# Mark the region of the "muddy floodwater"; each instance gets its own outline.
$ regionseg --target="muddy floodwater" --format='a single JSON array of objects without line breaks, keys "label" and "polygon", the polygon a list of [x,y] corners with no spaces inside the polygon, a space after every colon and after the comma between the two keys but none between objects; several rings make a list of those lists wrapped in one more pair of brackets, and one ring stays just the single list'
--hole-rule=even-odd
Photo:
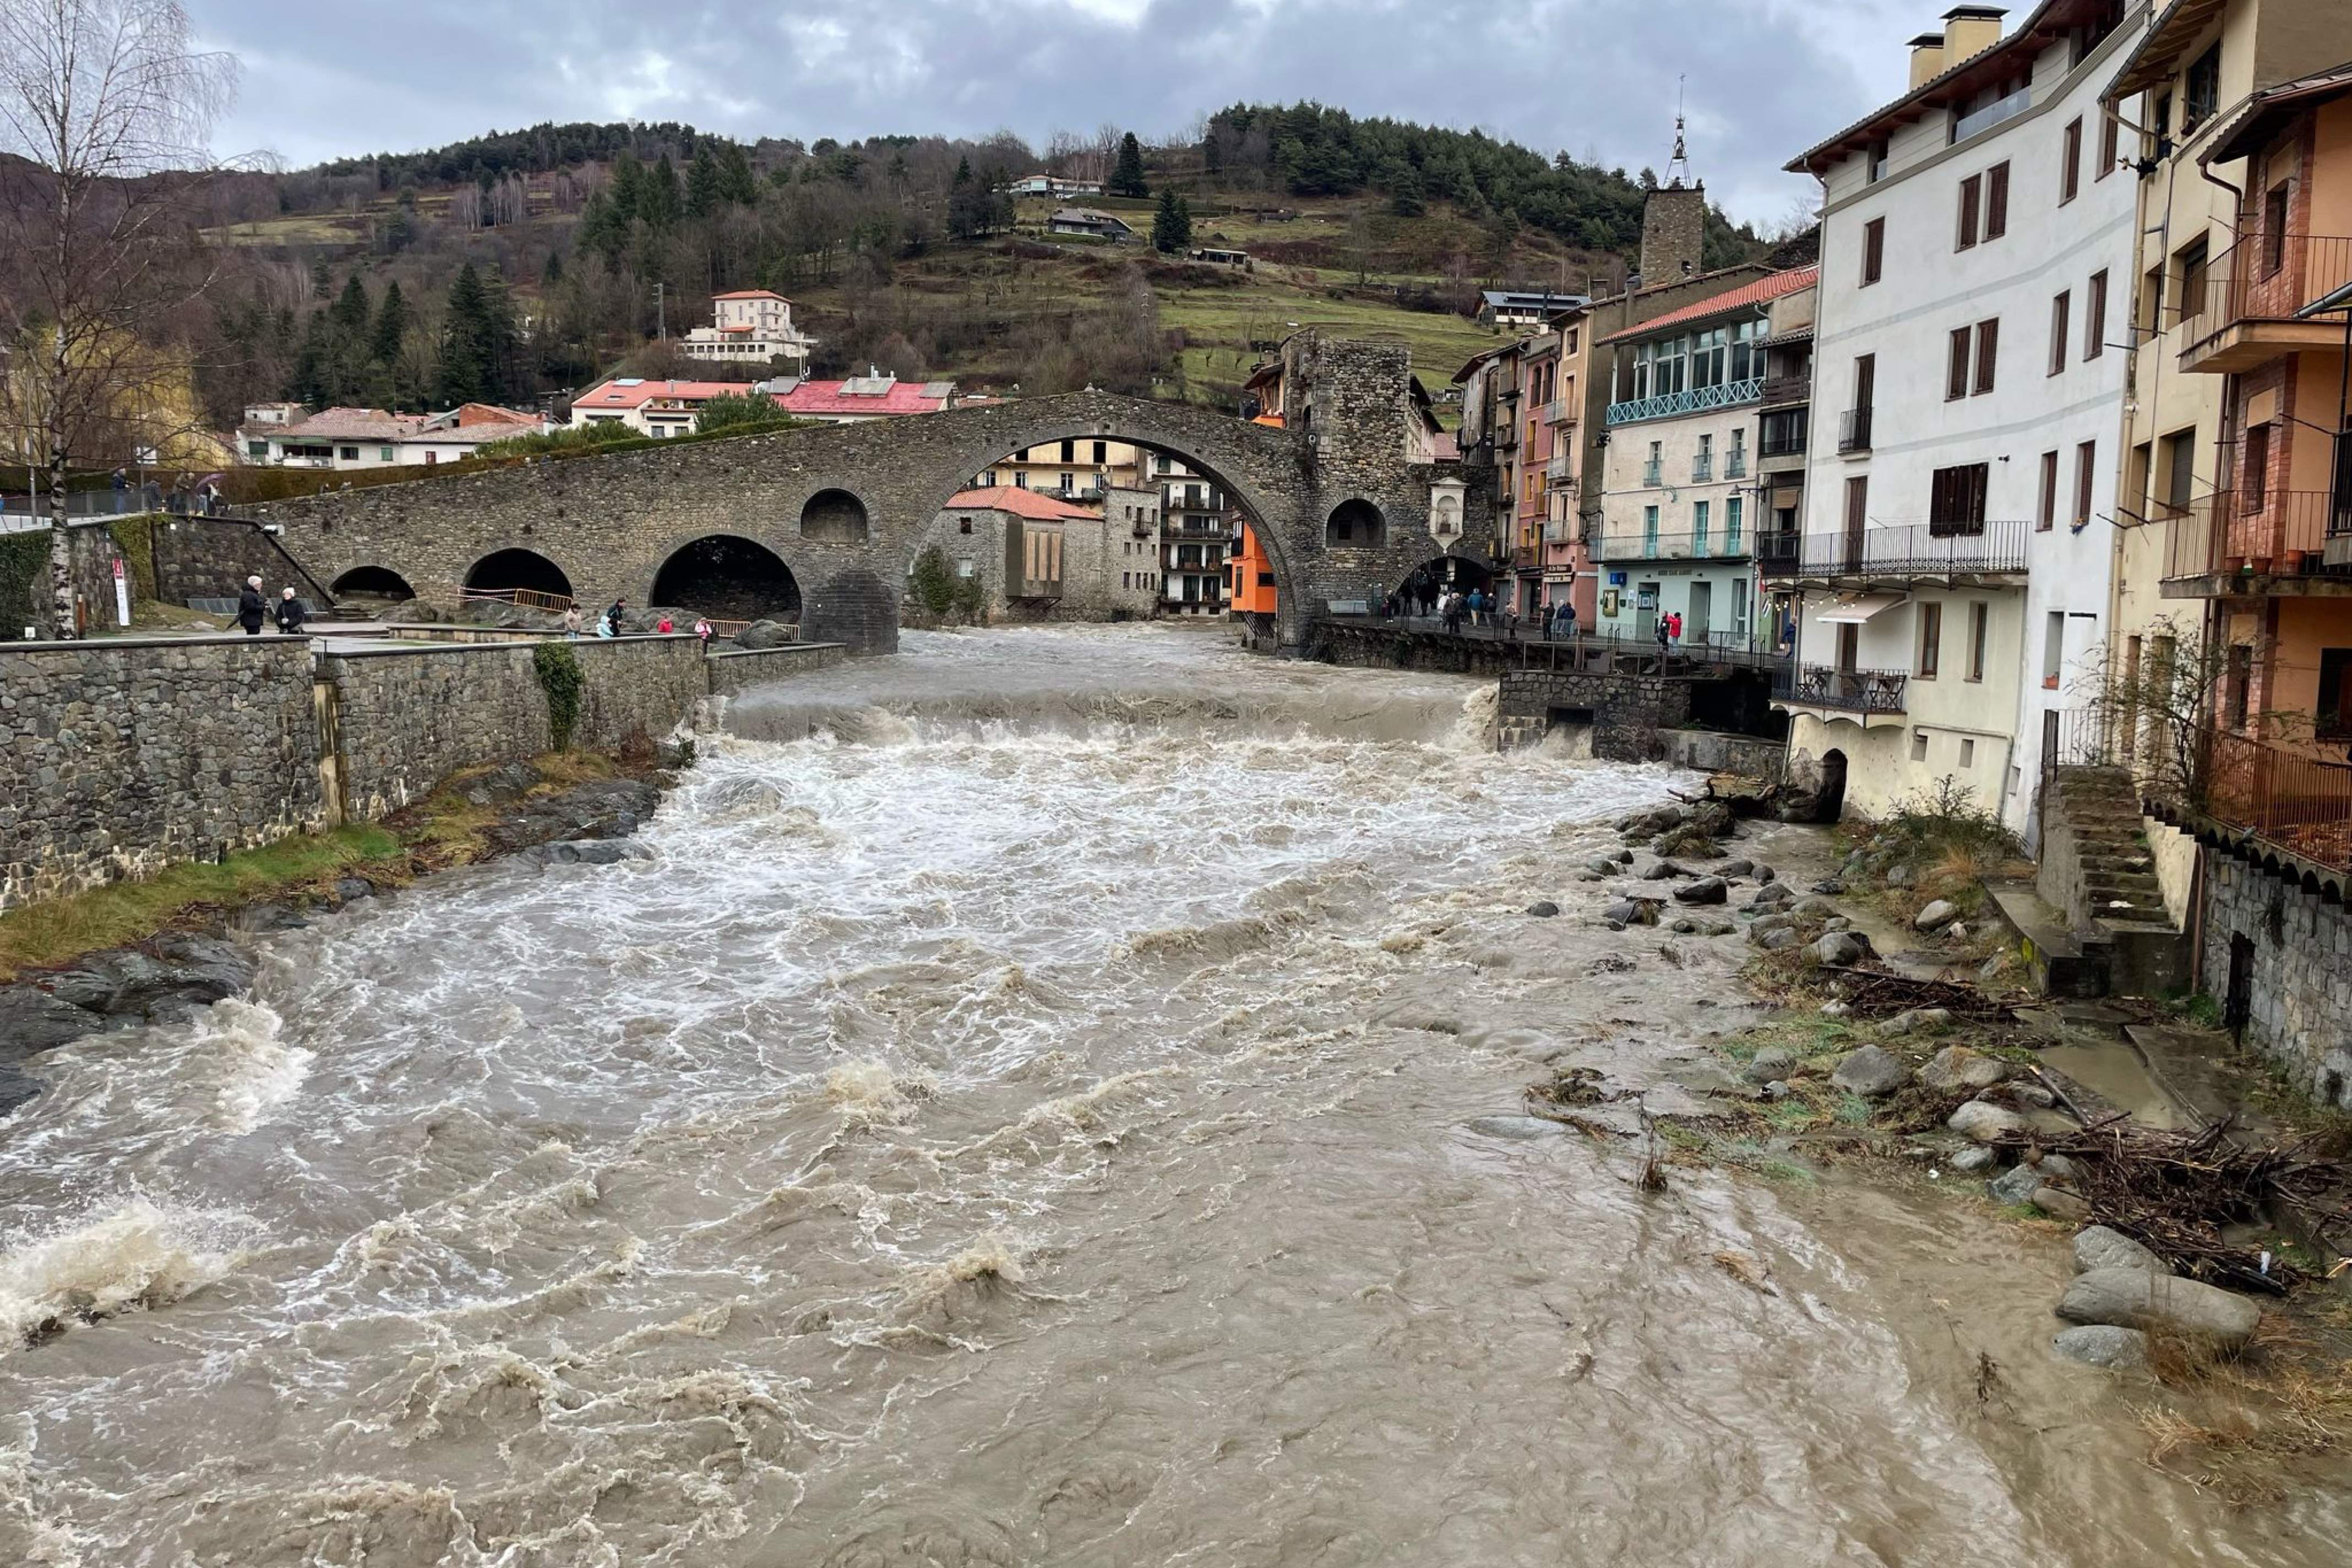
[{"label": "muddy floodwater", "polygon": [[[2238,1515],[2147,1466],[2132,1388],[2047,1357],[2064,1249],[1931,1193],[1677,1167],[1664,1194],[1635,1190],[1633,1141],[1516,1121],[1526,1083],[1578,1063],[1671,1110],[1706,1084],[1706,1035],[1748,1022],[1739,940],[1605,931],[1573,868],[1613,840],[1608,819],[1695,781],[1663,770],[1486,750],[1492,683],[1254,659],[1203,630],[1101,627],[907,637],[905,652],[739,699],[625,864],[478,867],[270,938],[257,994],[186,1026],[90,1039],[40,1064],[54,1087],[0,1130],[0,1563],[317,1568],[929,1564],[2343,1564],[2352,1514],[2340,1492]],[[1821,846],[1783,828],[1742,844],[1792,865]]]}]

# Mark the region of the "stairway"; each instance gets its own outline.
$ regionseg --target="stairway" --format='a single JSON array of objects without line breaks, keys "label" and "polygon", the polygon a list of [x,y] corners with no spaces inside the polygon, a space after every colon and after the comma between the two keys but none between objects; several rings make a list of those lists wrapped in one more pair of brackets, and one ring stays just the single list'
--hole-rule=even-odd
[{"label": "stairway", "polygon": [[2042,860],[2036,881],[2042,898],[2062,913],[2086,955],[2105,949],[2108,991],[2114,994],[2151,995],[2177,988],[2187,980],[2187,942],[2166,905],[2135,783],[2127,769],[2113,766],[2060,767],[2046,786],[2042,805]]}]

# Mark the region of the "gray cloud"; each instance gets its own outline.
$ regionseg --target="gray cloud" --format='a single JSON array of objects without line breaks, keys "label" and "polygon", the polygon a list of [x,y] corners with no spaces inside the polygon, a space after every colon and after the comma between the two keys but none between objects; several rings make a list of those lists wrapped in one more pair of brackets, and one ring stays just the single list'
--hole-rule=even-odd
[{"label": "gray cloud", "polygon": [[416,0],[400,12],[287,0],[194,0],[190,7],[204,38],[243,58],[245,89],[218,141],[224,152],[269,149],[292,163],[433,145],[544,120],[675,119],[734,135],[852,138],[887,132],[978,134],[1006,127],[1039,143],[1055,127],[1085,131],[1108,121],[1150,137],[1181,132],[1204,113],[1234,101],[1314,99],[1360,113],[1453,125],[1628,168],[1665,164],[1679,81],[1688,109],[1693,167],[1735,216],[1776,220],[1811,194],[1811,184],[1777,172],[1794,153],[1902,89],[1902,39],[1935,19],[1935,0],[1529,0],[1515,8],[1449,0],[672,0],[656,5],[594,0],[554,12],[510,0]]}]

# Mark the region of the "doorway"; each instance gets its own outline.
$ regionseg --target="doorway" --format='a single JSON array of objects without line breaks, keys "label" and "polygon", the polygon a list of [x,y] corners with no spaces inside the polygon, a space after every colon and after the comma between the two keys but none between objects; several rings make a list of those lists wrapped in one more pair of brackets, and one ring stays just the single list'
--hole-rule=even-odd
[{"label": "doorway", "polygon": [[1822,782],[1815,798],[1814,821],[1821,823],[1835,823],[1841,819],[1846,785],[1847,758],[1842,750],[1831,749],[1822,758]]},{"label": "doorway", "polygon": [[1656,582],[1646,582],[1637,585],[1636,608],[1636,637],[1645,643],[1654,639],[1660,615],[1661,584]]},{"label": "doorway", "polygon": [[2251,1015],[2254,947],[2251,938],[2239,932],[2231,936],[2228,979],[2223,1009],[2223,1024],[2233,1037],[2242,1041]]},{"label": "doorway", "polygon": [[1706,641],[1709,626],[1711,604],[1711,583],[1705,581],[1694,581],[1689,587],[1688,608],[1685,619],[1683,642],[1687,646],[1703,646]]}]

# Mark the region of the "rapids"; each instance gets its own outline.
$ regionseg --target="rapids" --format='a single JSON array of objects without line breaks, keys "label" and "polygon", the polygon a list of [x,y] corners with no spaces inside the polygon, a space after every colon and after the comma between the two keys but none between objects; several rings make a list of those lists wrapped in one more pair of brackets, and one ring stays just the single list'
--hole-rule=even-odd
[{"label": "rapids", "polygon": [[1568,870],[1612,839],[1606,820],[1677,784],[1666,771],[1486,749],[1492,684],[1257,660],[1201,629],[1095,627],[907,637],[905,651],[736,699],[644,837],[654,858],[611,866],[478,867],[271,938],[257,994],[189,1026],[86,1040],[37,1064],[54,1087],[0,1127],[0,1563],[546,1568],[560,1564],[1315,1564],[2342,1563],[2352,1539],[2341,1494],[2242,1518],[2146,1467],[2129,1390],[2046,1358],[2063,1249],[1898,1194],[1678,1167],[1665,1194],[1635,1191],[1626,1141],[1496,1135],[1546,1063],[1588,1063],[1664,1103],[1706,1070],[1697,1037],[1751,1016],[1735,979],[1743,943],[1604,931]]}]

